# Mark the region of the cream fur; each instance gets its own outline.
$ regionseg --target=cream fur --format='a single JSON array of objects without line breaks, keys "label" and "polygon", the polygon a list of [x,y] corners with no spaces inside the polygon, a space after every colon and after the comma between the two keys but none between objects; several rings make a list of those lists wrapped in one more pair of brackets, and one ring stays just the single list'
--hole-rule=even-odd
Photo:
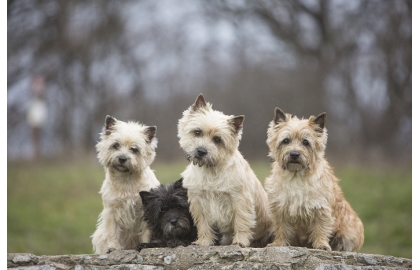
[{"label": "cream fur", "polygon": [[[101,134],[101,141],[97,143],[98,159],[105,168],[106,177],[100,191],[104,208],[99,217],[96,230],[92,236],[93,251],[99,255],[117,249],[131,249],[141,242],[150,242],[151,232],[142,218],[143,214],[139,192],[143,190],[148,190],[160,184],[153,172],[149,167],[155,156],[155,149],[157,145],[157,140],[154,135],[156,128],[144,126],[134,122],[123,122],[107,116],[104,128]],[[118,161],[120,157],[124,157],[128,160],[122,164]]]},{"label": "cream fur", "polygon": [[[315,117],[300,120],[289,115],[284,118],[276,118],[275,112],[275,119],[269,124],[267,143],[270,149],[270,154],[275,160],[272,166],[271,175],[265,180],[265,187],[267,191],[276,234],[273,246],[284,246],[288,245],[312,247],[320,249],[344,251],[356,251],[362,246],[364,239],[364,233],[363,224],[348,202],[346,201],[338,184],[338,179],[334,176],[333,171],[324,156],[324,152],[327,139],[327,133],[324,121],[320,126],[314,123]],[[300,153],[302,166],[288,164],[289,156],[292,150]],[[301,143],[304,139],[308,140],[310,145],[306,146]],[[285,138],[290,139],[287,144],[282,143]]]},{"label": "cream fur", "polygon": [[[179,119],[178,130],[178,136],[180,140],[180,145],[191,162],[182,174],[184,187],[188,189],[188,194],[191,213],[198,230],[198,239],[194,244],[206,246],[213,245],[216,239],[215,229],[222,233],[221,245],[237,244],[244,246],[265,246],[272,235],[271,227],[272,223],[270,217],[268,207],[268,197],[261,184],[247,162],[238,150],[239,141],[241,137],[243,117],[234,123],[235,116],[228,116],[212,109],[210,103],[205,103],[203,97],[200,104],[199,97],[195,103],[183,113],[183,118]],[[198,148],[205,148],[208,152],[206,156],[201,159],[196,158],[196,152]],[[215,136],[221,138],[221,143],[214,143]],[[194,135],[197,130],[201,130],[201,136]]]}]

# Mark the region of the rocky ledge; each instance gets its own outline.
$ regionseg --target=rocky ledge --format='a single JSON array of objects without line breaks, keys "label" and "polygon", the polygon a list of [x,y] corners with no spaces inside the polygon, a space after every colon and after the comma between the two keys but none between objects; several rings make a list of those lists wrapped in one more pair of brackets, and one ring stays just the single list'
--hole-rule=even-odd
[{"label": "rocky ledge", "polygon": [[118,269],[130,270],[139,269],[246,269],[341,269],[375,270],[380,269],[412,269],[412,260],[408,259],[389,256],[346,252],[333,252],[295,247],[241,248],[237,246],[224,246],[210,247],[188,246],[188,247],[143,249],[140,253],[134,250],[119,250],[103,255],[72,255],[38,256],[27,253],[7,253],[7,267],[11,269],[40,270],[65,269],[85,270]]}]

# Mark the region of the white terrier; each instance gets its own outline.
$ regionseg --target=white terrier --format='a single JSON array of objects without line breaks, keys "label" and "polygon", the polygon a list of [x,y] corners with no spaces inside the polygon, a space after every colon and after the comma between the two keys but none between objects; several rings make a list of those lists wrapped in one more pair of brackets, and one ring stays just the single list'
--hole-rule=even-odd
[{"label": "white terrier", "polygon": [[188,189],[188,198],[190,205],[190,210],[198,231],[198,239],[194,244],[209,246],[214,244],[217,239],[217,232],[221,234],[220,245],[238,244],[243,247],[261,247],[266,246],[272,236],[271,223],[268,206],[268,197],[261,184],[247,162],[238,150],[239,143],[242,133],[243,116],[226,115],[211,108],[211,104],[205,102],[204,97],[200,94],[193,105],[183,113],[183,117],[178,122],[178,134],[180,145],[185,153],[187,159],[191,162],[182,174],[184,187]]},{"label": "white terrier", "polygon": [[100,190],[104,208],[99,216],[97,228],[92,237],[94,251],[98,254],[108,253],[117,249],[134,249],[140,242],[149,243],[151,236],[151,231],[147,228],[147,224],[143,219],[143,213],[141,199],[139,195],[139,191],[147,191],[160,185],[153,172],[149,167],[156,155],[157,139],[155,138],[156,126],[146,126],[133,122],[126,122],[120,121],[107,115],[101,135],[101,141],[96,145],[99,162],[105,167],[106,177]]}]

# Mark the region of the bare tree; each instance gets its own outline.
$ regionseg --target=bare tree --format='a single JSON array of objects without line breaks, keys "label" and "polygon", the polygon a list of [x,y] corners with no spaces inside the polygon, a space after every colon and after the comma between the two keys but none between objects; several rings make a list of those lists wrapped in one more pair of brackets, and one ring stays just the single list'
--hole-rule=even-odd
[{"label": "bare tree", "polygon": [[[293,104],[295,113],[318,113],[321,107],[329,111],[329,127],[348,138],[331,139],[335,149],[345,147],[363,150],[362,158],[367,149],[383,148],[380,154],[397,153],[402,146],[405,151],[410,151],[411,145],[411,1],[354,1],[350,2],[323,0],[315,1],[293,0],[276,1],[266,0],[264,1],[212,1],[207,4],[207,11],[210,17],[219,18],[222,11],[224,19],[232,21],[239,31],[249,22],[265,27],[279,44],[296,59],[296,63],[288,69],[301,73],[302,79],[307,81],[307,85],[296,83],[294,89],[296,96],[280,85],[277,90]],[[297,99],[304,104],[305,109],[301,110],[292,99]],[[261,35],[246,37],[258,41]],[[353,144],[360,144],[360,147],[353,148]],[[311,74],[311,80],[306,74]]]},{"label": "bare tree", "polygon": [[[128,77],[130,82],[124,91],[130,92],[135,91],[137,95],[142,95],[142,85],[139,72],[141,63],[131,57],[132,51],[124,31],[124,23],[121,14],[121,6],[115,1],[98,2],[76,1],[11,1],[8,7],[8,64],[8,85],[10,89],[24,77],[34,74],[41,74],[45,76],[48,86],[48,103],[55,105],[50,107],[49,122],[63,150],[68,151],[77,147],[91,151],[92,142],[96,136],[98,127],[92,124],[104,119],[103,112],[107,110],[112,112],[116,106],[119,95],[116,94],[116,88],[120,88],[118,81],[121,76]],[[14,109],[15,113],[9,114],[9,123],[16,123],[24,111],[24,107]],[[83,132],[75,134],[75,126],[80,126]],[[25,63],[25,56],[31,59]]]},{"label": "bare tree", "polygon": [[265,158],[268,150],[265,143],[267,125],[273,116],[274,107],[279,106],[286,111],[303,117],[327,111],[330,135],[328,154],[339,154],[345,151],[359,160],[376,152],[380,156],[398,156],[411,151],[412,94],[411,77],[411,1],[372,0],[363,1],[322,0],[204,1],[100,1],[16,0],[8,2],[8,135],[9,151],[19,152],[26,144],[28,128],[24,121],[29,97],[28,81],[35,75],[42,74],[46,79],[46,91],[49,119],[43,138],[53,155],[64,153],[92,153],[106,113],[118,118],[136,120],[158,126],[159,147],[158,159],[182,158],[176,136],[176,122],[200,91],[215,104],[215,108],[230,114],[245,114],[246,118],[241,150],[247,158]]}]

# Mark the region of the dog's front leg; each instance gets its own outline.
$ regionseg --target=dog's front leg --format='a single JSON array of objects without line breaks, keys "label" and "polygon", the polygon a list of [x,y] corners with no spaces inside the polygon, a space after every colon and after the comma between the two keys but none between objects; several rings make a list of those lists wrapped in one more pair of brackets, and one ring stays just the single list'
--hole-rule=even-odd
[{"label": "dog's front leg", "polygon": [[151,241],[152,235],[152,231],[150,229],[146,228],[145,228],[143,232],[141,232],[139,236],[140,242],[141,243],[149,243]]},{"label": "dog's front leg", "polygon": [[104,242],[105,252],[101,252],[104,253],[109,253],[115,250],[118,250],[123,248],[119,241],[118,240],[118,233],[116,227],[117,226],[111,226],[113,227],[109,232],[109,233],[106,237],[105,241]]},{"label": "dog's front leg", "polygon": [[109,208],[105,208],[101,213],[97,229],[93,235],[93,239],[92,240],[96,255],[97,254],[103,254],[108,253],[114,250],[120,249],[122,248],[118,240],[117,236],[118,230],[115,221],[112,216],[113,214]]},{"label": "dog's front leg", "polygon": [[288,246],[292,244],[292,240],[295,235],[293,227],[286,219],[287,218],[284,218],[280,219],[274,219],[273,222],[274,223],[273,227],[276,228],[274,242],[268,245],[269,246]]},{"label": "dog's front leg", "polygon": [[205,215],[205,214],[209,210],[203,209],[199,195],[194,195],[189,193],[190,207],[190,211],[195,223],[196,227],[197,227],[198,239],[191,244],[205,246],[209,246],[214,245],[214,241],[216,236]]},{"label": "dog's front leg", "polygon": [[254,207],[254,203],[247,197],[243,196],[243,197],[236,198],[232,202],[234,205],[234,214],[233,227],[234,235],[232,244],[237,244],[242,247],[246,247],[250,246],[250,242],[252,238],[252,233],[253,229],[256,225],[256,215]]},{"label": "dog's front leg", "polygon": [[318,211],[312,224],[310,229],[311,231],[309,239],[312,243],[314,249],[321,249],[331,251],[331,248],[329,244],[329,235],[331,237],[334,224],[333,218],[331,214],[331,209],[327,208],[324,208]]}]

